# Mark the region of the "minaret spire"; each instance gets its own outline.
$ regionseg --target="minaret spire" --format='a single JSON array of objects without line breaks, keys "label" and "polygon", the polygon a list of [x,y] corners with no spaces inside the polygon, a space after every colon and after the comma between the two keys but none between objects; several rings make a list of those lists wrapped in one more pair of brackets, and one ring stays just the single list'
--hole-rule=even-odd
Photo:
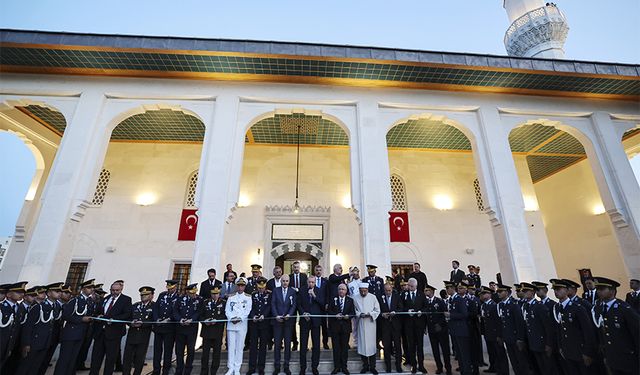
[{"label": "minaret spire", "polygon": [[564,15],[555,4],[550,2],[546,3],[542,0],[503,0],[503,5],[511,23],[505,34],[504,41],[507,52],[511,56],[553,58],[564,58],[564,45],[569,29],[567,21]]}]

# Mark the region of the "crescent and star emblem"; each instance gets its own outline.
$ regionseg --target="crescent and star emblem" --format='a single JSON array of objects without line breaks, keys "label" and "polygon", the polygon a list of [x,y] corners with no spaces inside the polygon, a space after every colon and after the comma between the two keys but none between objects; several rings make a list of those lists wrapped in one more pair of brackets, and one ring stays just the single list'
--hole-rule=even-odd
[{"label": "crescent and star emblem", "polygon": [[[397,227],[395,228],[399,231],[401,231],[402,228],[405,224],[405,222],[403,218],[399,217],[395,217],[393,220],[393,225]],[[400,224],[397,223],[399,220]]]},{"label": "crescent and star emblem", "polygon": [[[196,215],[192,214],[190,215],[188,215],[185,219],[185,224],[187,224],[189,230],[193,230],[195,225],[197,224],[198,218]],[[190,223],[190,220],[193,220],[193,223]]]}]

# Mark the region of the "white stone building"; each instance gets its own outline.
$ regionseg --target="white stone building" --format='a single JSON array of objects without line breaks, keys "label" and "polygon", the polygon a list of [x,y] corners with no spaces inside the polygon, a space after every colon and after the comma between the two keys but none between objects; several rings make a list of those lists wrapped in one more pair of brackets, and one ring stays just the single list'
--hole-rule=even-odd
[{"label": "white stone building", "polygon": [[[161,287],[165,278],[178,277],[200,281],[211,266],[222,272],[226,263],[248,273],[250,263],[262,263],[269,278],[272,266],[297,259],[324,266],[378,264],[382,275],[417,261],[434,284],[448,278],[451,259],[481,266],[485,284],[500,272],[504,283],[560,277],[577,279],[580,268],[621,280],[640,275],[640,189],[627,159],[640,150],[640,65],[561,60],[566,27],[554,6],[538,6],[537,1],[504,2],[514,25],[504,38],[508,49],[522,56],[498,56],[313,44],[78,34],[3,30],[0,34],[0,129],[17,134],[34,153],[37,171],[16,227],[14,242],[0,273],[0,282],[22,279],[37,283],[92,277],[105,282],[122,278],[132,290],[143,283]],[[389,211],[408,212],[410,242],[390,242]],[[193,242],[177,240],[183,209],[197,209],[197,236]],[[551,28],[547,39],[525,49],[533,28]],[[294,212],[298,130],[300,134],[299,175],[299,212]]]}]

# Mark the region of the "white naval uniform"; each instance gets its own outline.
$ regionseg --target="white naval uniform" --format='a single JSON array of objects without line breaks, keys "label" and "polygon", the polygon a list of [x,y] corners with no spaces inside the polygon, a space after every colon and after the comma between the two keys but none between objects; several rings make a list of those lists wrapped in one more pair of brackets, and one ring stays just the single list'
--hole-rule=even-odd
[{"label": "white naval uniform", "polygon": [[227,319],[231,320],[234,318],[241,318],[242,320],[234,325],[230,320],[227,324],[228,369],[227,375],[235,374],[239,375],[241,366],[243,361],[243,350],[245,339],[247,332],[247,318],[252,308],[252,300],[251,295],[244,293],[241,294],[237,293],[229,297],[226,303],[225,311]]}]

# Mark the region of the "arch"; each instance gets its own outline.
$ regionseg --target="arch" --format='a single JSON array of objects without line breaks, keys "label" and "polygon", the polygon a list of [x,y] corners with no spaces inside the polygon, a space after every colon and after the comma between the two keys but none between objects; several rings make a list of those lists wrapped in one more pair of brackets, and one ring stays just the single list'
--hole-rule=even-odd
[{"label": "arch", "polygon": [[6,132],[15,136],[24,143],[24,144],[34,157],[35,165],[35,172],[25,198],[26,201],[31,201],[34,199],[43,176],[45,165],[44,159],[42,154],[40,151],[27,136],[22,133],[16,131],[10,130],[0,130]]},{"label": "arch", "polygon": [[149,111],[168,110],[180,112],[193,117],[200,121],[204,125],[204,120],[197,113],[178,104],[171,104],[164,103],[160,104],[148,104],[138,105],[132,108],[122,111],[111,118],[108,122],[106,128],[109,132],[113,132],[114,129],[124,121],[136,115],[144,114]]},{"label": "arch", "polygon": [[320,260],[323,258],[324,254],[323,250],[319,247],[316,244],[304,241],[289,241],[278,245],[271,250],[271,254],[274,259],[276,259],[286,253],[295,252],[304,252]]},{"label": "arch", "polygon": [[640,124],[637,124],[636,126],[629,129],[624,132],[621,138],[621,142],[622,142],[629,159],[630,160],[640,154]]},{"label": "arch", "polygon": [[472,150],[475,143],[476,136],[470,128],[466,126],[460,122],[449,117],[442,115],[438,115],[427,112],[418,114],[414,114],[400,119],[388,125],[386,131],[387,136],[391,130],[396,127],[404,124],[410,121],[416,121],[423,120],[435,122],[440,122],[445,125],[452,126],[466,136],[472,146]]},{"label": "arch", "polygon": [[307,116],[320,116],[321,118],[332,122],[339,126],[346,134],[350,142],[352,137],[349,129],[345,122],[344,122],[336,116],[327,113],[320,110],[296,109],[291,108],[287,109],[276,109],[276,110],[263,113],[255,117],[245,125],[244,131],[243,135],[247,133],[253,126],[263,120],[274,117],[277,115],[288,115],[301,114]]}]

